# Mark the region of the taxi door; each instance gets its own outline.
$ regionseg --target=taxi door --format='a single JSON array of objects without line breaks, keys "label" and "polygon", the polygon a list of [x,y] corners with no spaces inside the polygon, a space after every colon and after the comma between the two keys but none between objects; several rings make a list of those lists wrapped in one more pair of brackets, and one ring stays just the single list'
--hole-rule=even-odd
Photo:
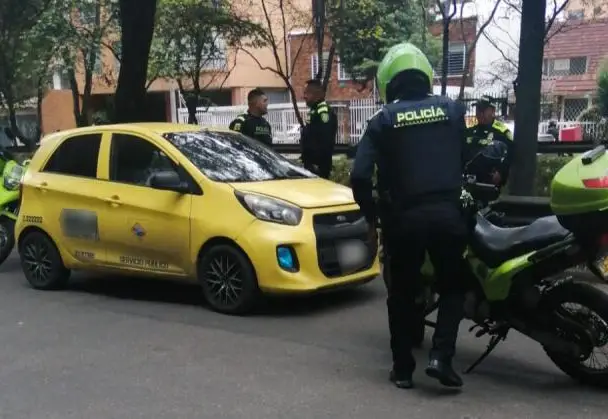
[{"label": "taxi door", "polygon": [[70,136],[62,140],[39,171],[31,174],[26,173],[26,191],[28,203],[20,215],[24,223],[38,225],[49,233],[65,257],[67,254],[80,263],[87,265],[104,264],[106,258],[105,247],[101,240],[98,221],[100,206],[97,189],[106,182],[98,179],[98,171],[101,159],[102,131],[91,131]]},{"label": "taxi door", "polygon": [[103,242],[106,249],[107,263],[113,267],[160,274],[185,275],[190,271],[190,215],[192,195],[171,191],[154,189],[146,184],[146,180],[154,171],[175,169],[177,165],[151,140],[142,134],[116,131],[110,134],[109,142],[104,141],[102,154],[107,157],[100,164],[100,177],[107,180],[97,193],[105,204],[100,214],[100,228],[103,232]]}]

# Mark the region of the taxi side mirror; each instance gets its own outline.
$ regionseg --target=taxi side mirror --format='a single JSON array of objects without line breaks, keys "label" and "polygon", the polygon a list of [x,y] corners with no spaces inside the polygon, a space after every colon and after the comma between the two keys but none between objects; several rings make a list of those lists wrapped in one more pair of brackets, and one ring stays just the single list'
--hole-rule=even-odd
[{"label": "taxi side mirror", "polygon": [[178,173],[174,171],[160,171],[151,175],[149,181],[149,185],[153,188],[161,190],[167,190],[176,192],[181,193],[186,193],[190,192],[190,187],[186,182],[182,181]]}]

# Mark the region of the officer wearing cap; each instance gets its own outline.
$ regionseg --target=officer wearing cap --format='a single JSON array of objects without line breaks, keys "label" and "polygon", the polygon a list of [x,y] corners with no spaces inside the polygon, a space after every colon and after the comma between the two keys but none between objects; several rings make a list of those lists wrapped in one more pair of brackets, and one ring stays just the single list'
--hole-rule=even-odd
[{"label": "officer wearing cap", "polygon": [[325,100],[325,93],[321,81],[315,79],[307,81],[304,93],[304,98],[309,110],[308,114],[309,118],[308,122],[302,130],[301,136],[302,161],[305,168],[317,174],[323,178],[328,179],[332,169],[333,157],[333,153],[336,141],[337,127],[337,118],[334,112]]},{"label": "officer wearing cap", "polygon": [[[432,95],[433,69],[426,56],[411,43],[402,43],[391,48],[378,67],[376,79],[380,95],[385,105],[370,120],[358,147],[351,175],[351,183],[354,196],[369,225],[369,239],[371,243],[377,243],[376,216],[381,218],[390,282],[387,301],[393,363],[390,379],[398,388],[412,388],[415,362],[412,352],[414,337],[420,323],[416,296],[420,294],[419,274],[427,252],[431,258],[435,271],[440,296],[436,328],[426,373],[445,386],[462,387],[462,380],[452,367],[459,324],[463,316],[465,283],[457,270],[461,263],[466,241],[466,224],[461,211],[460,198],[462,181],[465,123],[463,106],[446,97]],[[372,179],[375,167],[381,203],[377,206],[372,194]]]},{"label": "officer wearing cap", "polygon": [[508,153],[500,168],[495,169],[490,173],[469,173],[476,175],[478,181],[485,183],[492,183],[498,186],[503,186],[507,181],[510,165],[510,159],[512,155],[513,143],[513,138],[512,134],[506,125],[502,122],[496,119],[495,113],[496,111],[495,102],[493,98],[489,96],[482,96],[474,105],[476,108],[476,115],[477,123],[473,126],[467,128],[466,137],[466,157],[467,161],[471,160],[486,146],[492,143],[492,141],[500,141],[506,144],[508,149]]},{"label": "officer wearing cap", "polygon": [[248,97],[248,109],[247,113],[241,114],[230,123],[229,128],[231,130],[236,131],[270,146],[272,145],[272,138],[271,127],[267,120],[262,116],[267,114],[268,103],[268,99],[265,93],[261,89],[257,88],[249,92]]}]

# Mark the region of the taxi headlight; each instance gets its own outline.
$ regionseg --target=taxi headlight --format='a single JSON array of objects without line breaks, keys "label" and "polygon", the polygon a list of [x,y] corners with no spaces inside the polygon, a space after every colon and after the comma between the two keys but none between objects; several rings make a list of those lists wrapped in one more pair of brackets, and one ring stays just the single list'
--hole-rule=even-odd
[{"label": "taxi headlight", "polygon": [[260,220],[295,226],[299,224],[302,218],[302,209],[298,207],[281,200],[261,195],[235,191],[235,194],[240,203],[251,213]]}]

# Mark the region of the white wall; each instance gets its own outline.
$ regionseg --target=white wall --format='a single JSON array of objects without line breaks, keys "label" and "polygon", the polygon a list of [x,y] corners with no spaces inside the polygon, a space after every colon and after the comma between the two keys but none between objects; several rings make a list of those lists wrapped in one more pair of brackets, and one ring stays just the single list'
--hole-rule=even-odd
[{"label": "white wall", "polygon": [[[477,43],[474,84],[478,89],[489,85],[495,88],[512,89],[512,83],[516,76],[519,50],[519,43],[521,19],[521,13],[509,6],[505,0],[502,0],[491,22],[487,27]],[[470,5],[470,13],[478,13],[478,30],[490,16],[496,0],[474,0],[474,4]],[[548,4],[547,9],[547,16],[550,17],[553,13],[554,7],[553,0],[546,0]],[[563,11],[557,20],[564,19]],[[508,3],[521,3],[521,1],[512,1]]]},{"label": "white wall", "polygon": [[[516,75],[516,67],[511,63],[517,63],[521,16],[505,3],[501,2],[492,20],[485,29],[484,33],[480,36],[476,48],[474,85],[479,87],[490,86],[503,89],[512,88],[512,82]],[[476,0],[476,8],[478,15],[478,31],[485,22],[490,18],[495,1],[485,0]]]}]

